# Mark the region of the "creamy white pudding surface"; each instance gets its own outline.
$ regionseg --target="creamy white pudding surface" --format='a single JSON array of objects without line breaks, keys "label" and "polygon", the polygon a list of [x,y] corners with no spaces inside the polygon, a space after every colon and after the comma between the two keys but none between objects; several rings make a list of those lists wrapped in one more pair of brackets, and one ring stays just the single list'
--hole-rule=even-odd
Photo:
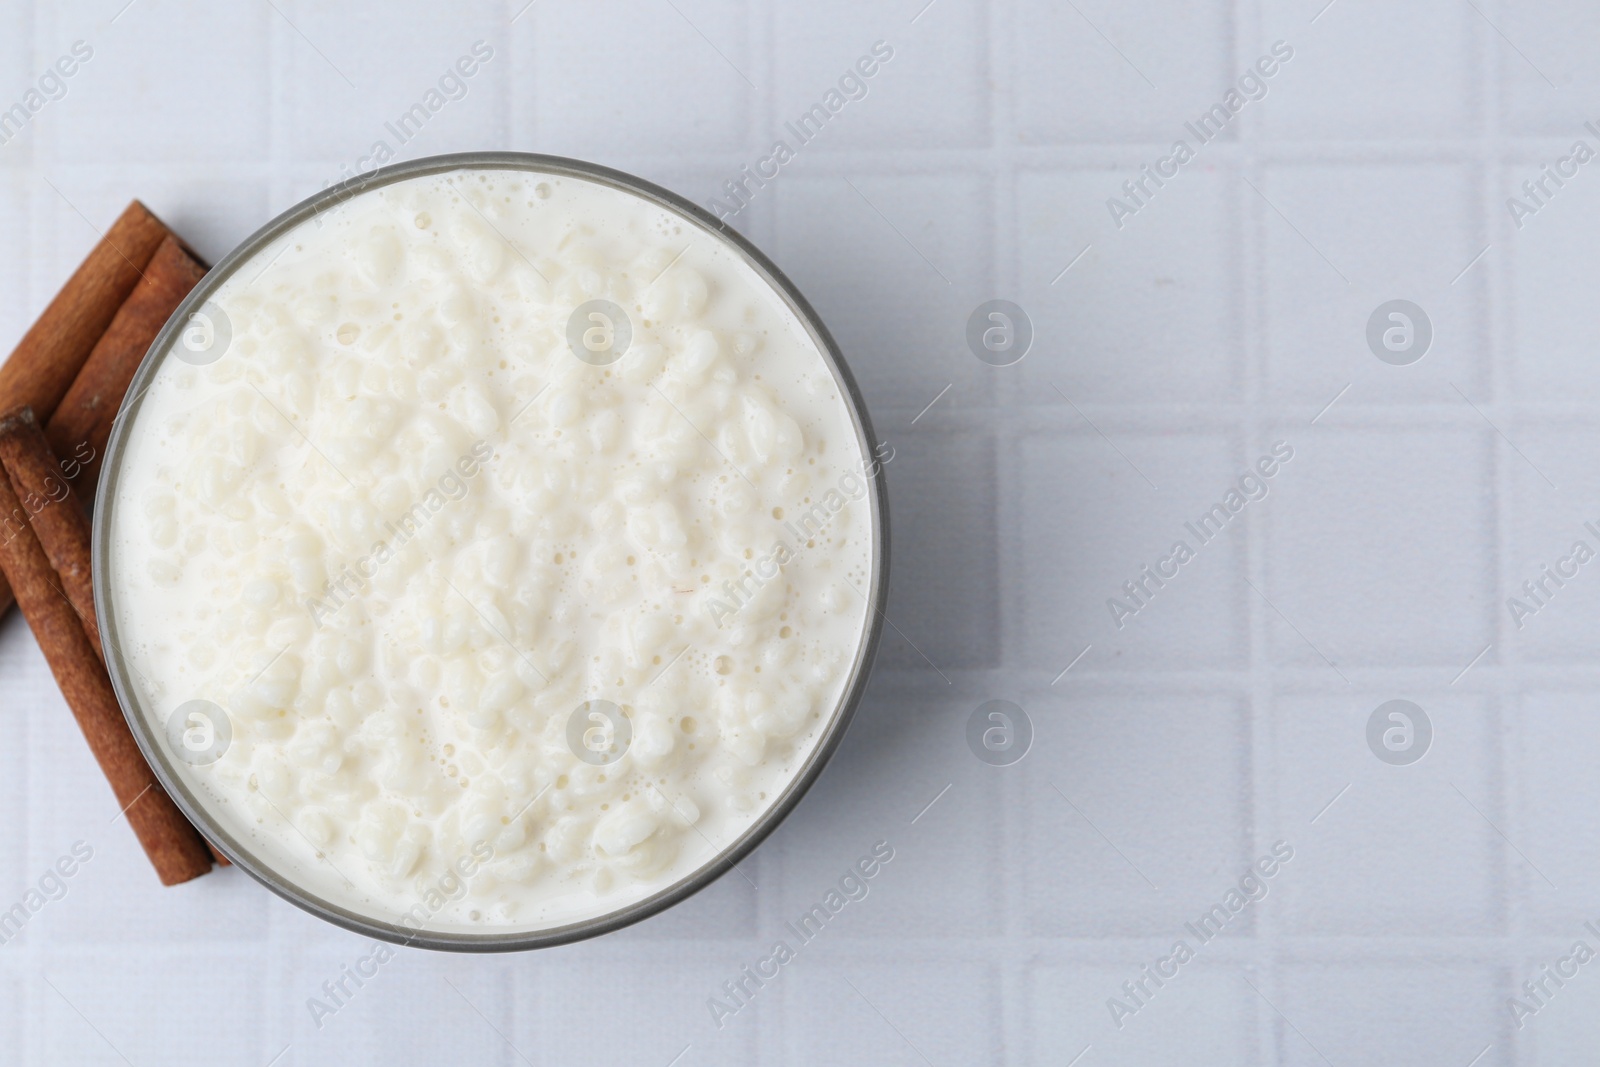
[{"label": "creamy white pudding surface", "polygon": [[236,270],[165,358],[134,416],[113,497],[106,590],[139,705],[211,811],[263,863],[327,901],[362,915],[423,929],[491,933],[543,929],[611,913],[710,863],[777,800],[833,718],[864,638],[874,565],[870,467],[838,380],[787,304],[731,248],[675,214],[629,193],[580,179],[515,170],[467,170],[409,180],[360,193],[289,232]]}]

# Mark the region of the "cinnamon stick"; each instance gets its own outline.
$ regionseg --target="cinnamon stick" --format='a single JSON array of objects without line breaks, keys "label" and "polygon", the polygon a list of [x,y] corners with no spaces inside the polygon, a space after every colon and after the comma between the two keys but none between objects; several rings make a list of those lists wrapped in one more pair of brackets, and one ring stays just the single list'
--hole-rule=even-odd
[{"label": "cinnamon stick", "polygon": [[16,520],[25,514],[8,478],[0,479],[0,514],[8,517],[6,535],[0,537],[0,563],[57,682],[129,822],[164,885],[178,884],[209,872],[213,862],[205,842],[162,789],[131,735],[103,664],[95,654],[75,611],[58,589],[58,579],[31,524]]},{"label": "cinnamon stick", "polygon": [[133,376],[156,337],[174,311],[205,274],[207,268],[188,252],[175,236],[166,237],[146,266],[142,277],[114,317],[46,425],[44,434],[56,456],[64,462],[63,473],[83,491],[91,492],[113,424]]},{"label": "cinnamon stick", "polygon": [[[54,412],[158,248],[171,231],[137,199],[120,215],[21,340],[7,361],[0,365],[0,411],[27,404],[46,420]],[[0,579],[0,615],[10,606],[13,596],[8,584]]]},{"label": "cinnamon stick", "polygon": [[0,462],[50,564],[60,579],[62,592],[78,615],[90,645],[104,664],[105,657],[98,628],[93,595],[90,546],[90,524],[29,406],[0,414]]},{"label": "cinnamon stick", "polygon": [[171,231],[137,199],[126,208],[25,335],[0,370],[0,410],[28,404],[38,413],[53,413],[96,344],[134,288],[159,246]]}]

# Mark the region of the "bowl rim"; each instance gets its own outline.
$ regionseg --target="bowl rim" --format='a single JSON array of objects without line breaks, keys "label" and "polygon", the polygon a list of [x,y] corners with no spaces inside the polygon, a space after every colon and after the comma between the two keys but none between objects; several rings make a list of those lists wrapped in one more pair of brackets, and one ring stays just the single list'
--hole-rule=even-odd
[{"label": "bowl rim", "polygon": [[889,574],[889,523],[886,481],[882,462],[866,479],[871,516],[872,579],[863,634],[838,704],[805,761],[780,794],[732,844],[682,878],[648,896],[603,915],[542,930],[481,934],[410,927],[377,919],[324,899],[292,881],[247,846],[199,800],[173,762],[167,745],[141,711],[119,635],[109,587],[110,537],[121,465],[142,399],[185,322],[244,264],[288,230],[355,196],[406,180],[453,171],[519,170],[589,181],[629,193],[677,213],[738,254],[783,300],[822,354],[845,398],[863,457],[874,461],[879,448],[861,391],[831,333],[792,281],[750,241],[693,201],[638,176],[590,162],[553,155],[504,151],[480,151],[430,156],[382,167],[327,187],[276,216],[227,254],[179,305],[147,351],[130,384],[108,439],[94,503],[91,550],[96,612],[113,687],[133,735],[160,782],[184,814],[225,857],[278,896],[333,925],[388,943],[445,951],[501,952],[553,947],[614,932],[670,908],[733,870],[794,810],[836,752],[862,700],[884,626]]}]

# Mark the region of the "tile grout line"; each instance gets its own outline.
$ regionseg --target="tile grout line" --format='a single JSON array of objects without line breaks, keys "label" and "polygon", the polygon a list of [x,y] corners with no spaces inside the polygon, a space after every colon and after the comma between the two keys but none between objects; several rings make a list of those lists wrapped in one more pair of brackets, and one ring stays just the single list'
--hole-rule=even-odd
[{"label": "tile grout line", "polygon": [[[1258,198],[1248,197],[1244,182],[1231,182],[1236,267],[1238,319],[1245,355],[1239,392],[1244,403],[1244,462],[1265,442],[1263,400],[1267,356],[1265,247]],[[1246,596],[1250,676],[1248,689],[1249,785],[1240,800],[1245,803],[1246,837],[1254,847],[1246,853],[1246,863],[1262,853],[1272,827],[1282,828],[1272,757],[1277,740],[1272,721],[1275,687],[1267,607],[1258,596]],[[1277,924],[1274,911],[1262,909],[1252,916],[1251,955],[1257,980],[1275,989],[1279,983],[1276,964]],[[1242,565],[1260,589],[1268,589],[1267,547],[1273,512],[1254,515],[1245,527]],[[1262,38],[1259,5],[1251,0],[1234,0],[1232,11],[1235,71],[1251,60],[1253,48]],[[1282,1061],[1276,1018],[1252,1005],[1256,1057],[1262,1062]],[[1241,173],[1257,172],[1256,145],[1260,113],[1249,113],[1239,128]]]},{"label": "tile grout line", "polygon": [[[1484,230],[1479,239],[1494,242],[1505,225],[1495,204],[1496,192],[1502,182],[1505,139],[1502,125],[1506,89],[1503,50],[1479,21],[1476,38],[1480,50],[1485,150],[1478,171],[1480,205]],[[1470,283],[1482,287],[1488,383],[1493,404],[1515,396],[1503,354],[1515,351],[1514,300],[1515,242],[1502,240],[1499,252]],[[1503,729],[1503,718],[1515,695],[1525,688],[1512,672],[1494,671],[1488,679],[1490,692],[1484,696],[1490,733],[1505,739],[1490,746],[1488,770],[1497,785],[1502,817],[1516,828],[1514,781],[1519,778],[1516,761],[1507,758],[1506,747],[1519,739]],[[1489,437],[1493,493],[1492,556],[1501,589],[1510,588],[1513,569],[1508,507],[1512,500],[1509,465],[1502,442]],[[1511,863],[1504,841],[1490,839],[1496,868],[1499,932],[1519,942],[1524,936],[1527,906],[1532,884],[1524,869]],[[1511,646],[1504,616],[1496,610],[1490,634],[1496,644],[1494,662],[1512,667],[1521,665]],[[1502,958],[1490,974],[1507,996],[1512,995],[1511,960]],[[1507,1062],[1513,1064],[1522,1058],[1519,1045],[1501,1030]]]},{"label": "tile grout line", "polygon": [[[1023,291],[1021,248],[1017,227],[1018,171],[1010,148],[1015,140],[1015,71],[1004,59],[1015,50],[1016,12],[999,0],[986,3],[987,48],[984,57],[991,88],[988,104],[988,153],[994,164],[975,173],[986,181],[991,227],[988,268],[990,291],[977,299],[1010,299],[1021,303]],[[994,464],[996,549],[1004,542],[1012,564],[996,563],[995,580],[1015,574],[1020,565],[1021,519],[1020,448],[994,432],[996,419],[988,419],[990,452]],[[1005,1064],[1020,1063],[1031,1050],[1031,968],[1005,967],[991,960],[989,964],[997,978],[989,985],[998,997],[996,1031],[1001,1040]],[[999,635],[996,659],[1003,678],[1017,674],[1015,620],[1021,617],[1020,583],[1005,580],[996,595]],[[1018,820],[1023,779],[1007,774],[991,788],[1001,807],[1001,855],[1015,855],[1014,843],[1026,839],[1026,829]],[[1003,879],[999,932],[1007,939],[1023,934],[1025,909],[1022,879]],[[988,402],[1001,411],[1015,407],[1020,398],[1022,385],[1016,368],[986,368]],[[1021,688],[1013,685],[1009,687],[1020,698]],[[984,693],[984,700],[999,695]]]}]

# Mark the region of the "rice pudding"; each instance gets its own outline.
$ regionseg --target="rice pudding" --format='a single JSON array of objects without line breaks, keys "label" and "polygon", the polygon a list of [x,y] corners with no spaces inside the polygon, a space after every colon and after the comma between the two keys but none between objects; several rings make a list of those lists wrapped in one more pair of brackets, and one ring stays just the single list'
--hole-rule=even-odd
[{"label": "rice pudding", "polygon": [[262,864],[339,908],[411,929],[492,933],[542,930],[608,915],[709,865],[775,803],[834,717],[868,632],[876,563],[872,481],[886,455],[871,455],[829,362],[782,297],[735,249],[673,211],[627,191],[571,175],[489,168],[420,175],[358,193],[292,228],[236,268],[164,354],[131,416],[110,509],[104,587],[137,706],[202,804]]}]

